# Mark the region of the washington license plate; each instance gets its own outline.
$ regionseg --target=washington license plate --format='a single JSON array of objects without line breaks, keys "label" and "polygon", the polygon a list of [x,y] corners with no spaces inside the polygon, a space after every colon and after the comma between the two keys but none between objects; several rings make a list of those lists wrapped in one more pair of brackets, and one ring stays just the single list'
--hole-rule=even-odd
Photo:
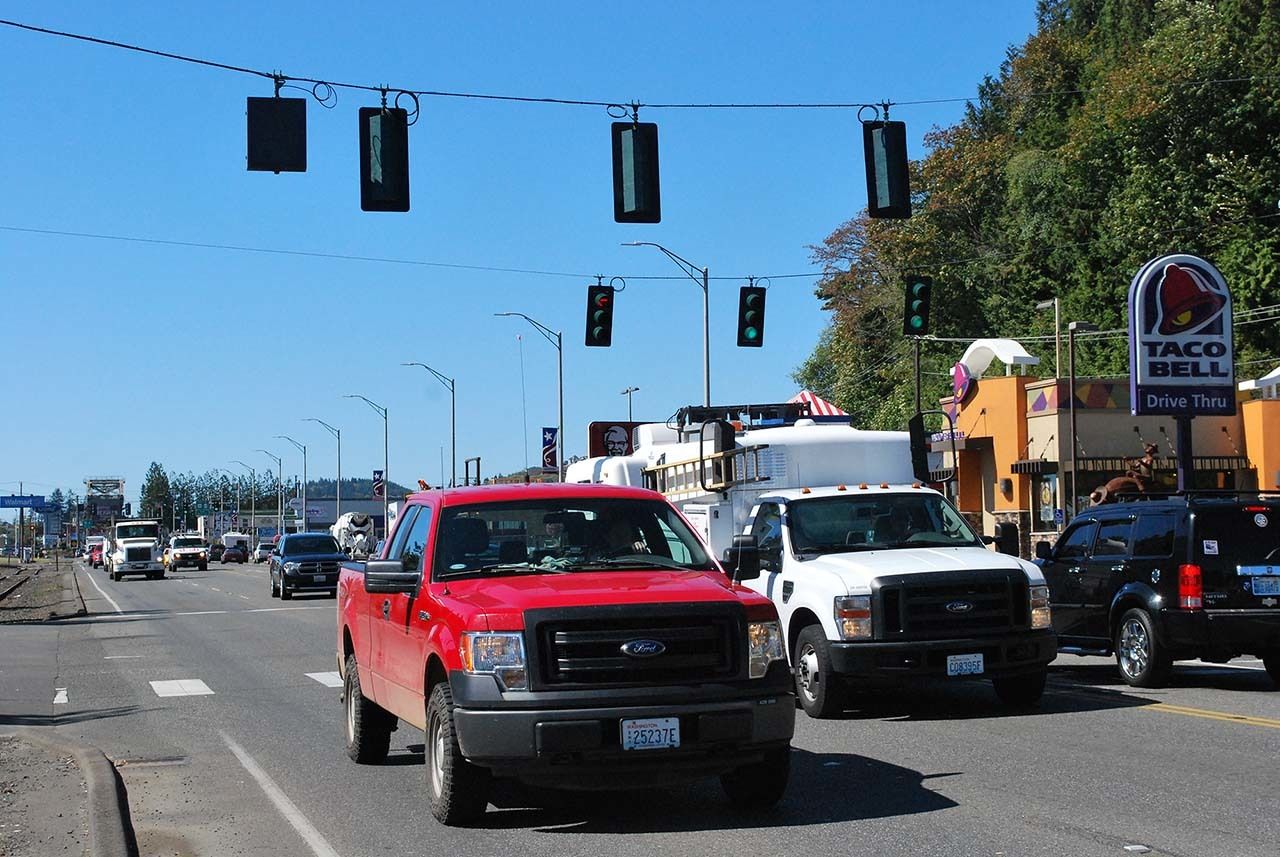
[{"label": "washington license plate", "polygon": [[949,655],[946,662],[947,676],[981,675],[984,671],[984,657],[982,653]]},{"label": "washington license plate", "polygon": [[313,581],[317,583],[323,583],[325,580],[325,575],[321,574],[314,574],[313,577]]},{"label": "washington license plate", "polygon": [[675,748],[680,746],[679,718],[652,718],[650,719],[633,719],[621,721],[622,750],[637,750]]},{"label": "washington license plate", "polygon": [[1280,577],[1254,577],[1252,580],[1252,591],[1255,596],[1275,596],[1280,595]]}]

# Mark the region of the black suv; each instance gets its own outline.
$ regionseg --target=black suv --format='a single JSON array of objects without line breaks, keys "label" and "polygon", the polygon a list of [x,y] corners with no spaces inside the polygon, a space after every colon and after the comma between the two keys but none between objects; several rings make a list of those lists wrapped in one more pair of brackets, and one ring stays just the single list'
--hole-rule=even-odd
[{"label": "black suv", "polygon": [[1052,549],[1043,541],[1035,547],[1048,584],[1060,651],[1084,655],[1116,655],[1122,678],[1131,686],[1149,687],[1161,685],[1175,659],[1197,658],[1221,663],[1246,653],[1261,657],[1270,676],[1280,685],[1280,494],[1201,493],[1163,496],[1099,506],[1078,514]]}]

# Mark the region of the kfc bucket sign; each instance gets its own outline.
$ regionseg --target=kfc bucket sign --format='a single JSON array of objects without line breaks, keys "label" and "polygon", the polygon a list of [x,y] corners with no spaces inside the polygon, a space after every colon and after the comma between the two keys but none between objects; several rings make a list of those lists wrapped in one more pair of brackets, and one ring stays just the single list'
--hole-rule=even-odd
[{"label": "kfc bucket sign", "polygon": [[1129,319],[1131,398],[1133,414],[1204,415],[1233,415],[1236,411],[1234,380],[1231,295],[1222,275],[1211,263],[1194,256],[1175,254],[1152,260],[1142,267],[1133,279],[1129,292]]}]

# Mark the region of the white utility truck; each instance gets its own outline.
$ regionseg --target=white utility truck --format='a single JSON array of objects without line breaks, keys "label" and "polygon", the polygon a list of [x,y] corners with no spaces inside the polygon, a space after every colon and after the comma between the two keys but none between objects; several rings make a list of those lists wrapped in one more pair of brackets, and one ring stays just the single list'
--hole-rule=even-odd
[{"label": "white utility truck", "polygon": [[335,539],[344,553],[356,559],[367,559],[374,549],[374,521],[370,515],[359,512],[347,512],[340,516],[330,530],[331,534]]},{"label": "white utility truck", "polygon": [[163,547],[161,543],[161,524],[154,520],[123,520],[114,523],[111,545],[106,558],[106,569],[112,580],[118,581],[128,574],[142,574],[151,579],[163,578],[165,573],[163,562]]},{"label": "white utility truck", "polygon": [[[863,431],[844,424],[821,424],[806,418],[803,404],[683,409],[672,423],[638,426],[633,455],[589,459],[569,465],[566,481],[643,485],[659,491],[679,507],[719,556],[727,550],[758,550],[764,574],[745,584],[769,597],[779,610],[801,705],[812,717],[832,716],[842,711],[846,687],[921,678],[990,678],[1001,701],[1021,707],[1039,701],[1056,648],[1045,580],[1035,564],[986,548],[994,539],[978,535],[943,495],[914,478],[909,435],[905,432]],[[773,417],[774,426],[751,427],[751,419]],[[746,413],[745,425],[728,422]]]}]

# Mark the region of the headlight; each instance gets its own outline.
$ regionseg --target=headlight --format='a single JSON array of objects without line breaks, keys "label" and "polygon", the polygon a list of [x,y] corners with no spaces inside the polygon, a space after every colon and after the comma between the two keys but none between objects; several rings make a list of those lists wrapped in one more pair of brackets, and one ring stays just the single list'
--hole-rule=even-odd
[{"label": "headlight", "polygon": [[301,568],[300,563],[291,561],[284,563],[284,570],[290,572],[296,572]]},{"label": "headlight", "polygon": [[463,636],[460,652],[464,670],[469,674],[489,674],[494,676],[503,690],[524,690],[528,687],[523,635],[519,633],[466,632]]},{"label": "headlight", "polygon": [[1032,585],[1030,589],[1031,629],[1045,629],[1051,627],[1051,611],[1049,597],[1049,588],[1045,585]]},{"label": "headlight", "polygon": [[843,639],[870,639],[873,635],[870,596],[862,595],[860,596],[839,597],[835,598],[834,613],[837,627]]},{"label": "headlight", "polygon": [[754,679],[764,677],[771,663],[786,658],[779,623],[775,621],[749,623],[748,628],[750,677]]},{"label": "headlight", "polygon": [[201,559],[205,559],[206,557],[206,553],[202,550],[199,554],[199,558]]}]

